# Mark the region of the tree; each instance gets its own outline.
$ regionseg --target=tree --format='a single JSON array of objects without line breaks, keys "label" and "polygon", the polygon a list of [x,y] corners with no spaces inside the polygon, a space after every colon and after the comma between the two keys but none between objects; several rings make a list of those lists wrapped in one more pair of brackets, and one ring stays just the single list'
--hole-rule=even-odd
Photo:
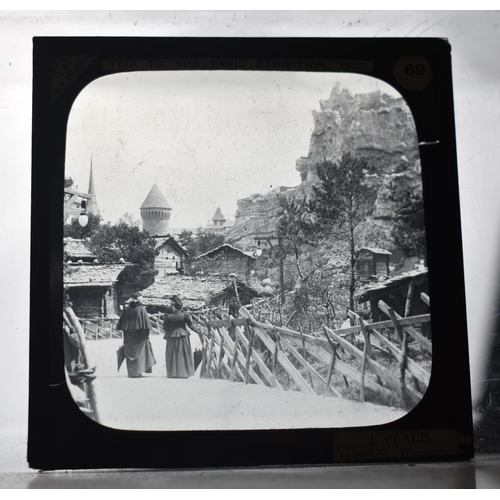
[{"label": "tree", "polygon": [[154,281],[155,272],[154,263],[156,252],[154,239],[150,237],[148,232],[142,231],[137,227],[122,222],[116,225],[106,224],[101,225],[95,233],[91,236],[89,244],[90,249],[97,257],[100,262],[104,263],[117,262],[121,260],[134,264],[125,269],[120,279],[138,290],[150,286]]},{"label": "tree", "polygon": [[425,231],[424,204],[422,192],[406,191],[400,200],[396,200],[397,206],[395,211],[396,219],[392,231],[392,235],[396,244],[403,252],[408,257],[416,257],[427,262],[426,238]]},{"label": "tree", "polygon": [[130,226],[135,226],[139,228],[140,228],[141,224],[141,223],[138,219],[134,219],[133,215],[127,212],[119,219],[119,223],[124,223]]},{"label": "tree", "polygon": [[200,227],[197,231],[196,235],[193,235],[192,231],[183,230],[177,239],[180,244],[189,252],[191,259],[220,246],[226,241],[222,234],[210,233],[204,232]]},{"label": "tree", "polygon": [[196,239],[193,235],[192,231],[186,230],[184,229],[177,238],[177,240],[181,246],[182,246],[188,251],[190,259],[197,254],[197,244]]},{"label": "tree", "polygon": [[305,252],[313,246],[311,236],[313,232],[313,228],[309,214],[307,210],[307,202],[305,197],[297,198],[282,196],[278,196],[280,207],[280,215],[277,226],[277,234],[278,242],[277,257],[280,259],[286,259],[289,255],[293,258],[298,275],[302,281],[305,277],[301,267],[301,258]]},{"label": "tree", "polygon": [[205,232],[200,228],[197,233],[196,239],[197,249],[196,247],[197,254],[195,255],[200,255],[205,253],[224,244],[225,240],[223,234],[212,233],[210,232]]},{"label": "tree", "polygon": [[339,161],[335,162],[325,160],[317,165],[316,171],[320,183],[313,185],[313,194],[308,206],[314,222],[313,231],[318,239],[328,246],[341,262],[345,262],[348,266],[349,280],[349,307],[354,311],[354,296],[357,284],[356,264],[357,260],[357,252],[361,240],[360,225],[366,218],[373,206],[375,197],[373,192],[365,183],[366,174],[369,169],[367,162],[362,158],[355,157],[349,152],[342,155]]}]

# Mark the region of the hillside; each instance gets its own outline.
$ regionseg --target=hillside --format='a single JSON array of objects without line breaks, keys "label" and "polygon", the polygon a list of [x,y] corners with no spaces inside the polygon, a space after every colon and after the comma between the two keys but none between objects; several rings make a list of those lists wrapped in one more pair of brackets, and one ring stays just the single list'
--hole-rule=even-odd
[{"label": "hillside", "polygon": [[[320,101],[320,111],[313,111],[314,127],[311,137],[308,156],[297,159],[295,167],[301,174],[301,184],[294,190],[286,190],[287,196],[311,195],[311,185],[316,182],[315,165],[324,159],[335,161],[344,153],[349,151],[366,159],[370,168],[367,181],[374,191],[375,202],[373,211],[363,229],[364,245],[369,246],[379,246],[395,252],[393,258],[397,263],[400,259],[400,254],[394,247],[390,234],[395,215],[393,197],[398,197],[408,189],[415,191],[421,189],[420,167],[418,144],[414,121],[410,111],[403,98],[395,98],[379,91],[365,94],[354,94],[337,84],[327,100]],[[254,236],[274,230],[279,208],[277,197],[280,187],[263,195],[255,195],[238,201],[238,207],[234,227],[227,232],[226,240],[246,250],[253,244]]]}]

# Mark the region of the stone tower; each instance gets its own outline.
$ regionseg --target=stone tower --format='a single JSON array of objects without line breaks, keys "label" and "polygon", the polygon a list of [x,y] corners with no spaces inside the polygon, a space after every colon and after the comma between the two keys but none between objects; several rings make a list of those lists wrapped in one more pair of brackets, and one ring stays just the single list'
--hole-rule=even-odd
[{"label": "stone tower", "polygon": [[91,196],[87,203],[87,212],[95,215],[100,217],[100,211],[97,202],[96,197],[93,176],[93,172],[92,159],[91,157],[90,176],[88,194]]},{"label": "stone tower", "polygon": [[212,219],[213,223],[215,227],[223,227],[226,220],[226,219],[222,213],[220,207],[218,207]]},{"label": "stone tower", "polygon": [[169,222],[171,214],[171,208],[156,183],[152,188],[141,207],[141,216],[143,223],[143,229],[149,232],[150,236],[164,236],[169,234]]}]

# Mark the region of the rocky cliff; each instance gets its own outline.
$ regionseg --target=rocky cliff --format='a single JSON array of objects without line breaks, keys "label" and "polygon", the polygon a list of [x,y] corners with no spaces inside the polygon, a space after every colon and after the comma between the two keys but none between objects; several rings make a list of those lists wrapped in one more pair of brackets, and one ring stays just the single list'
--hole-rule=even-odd
[{"label": "rocky cliff", "polygon": [[255,246],[255,238],[270,236],[274,233],[279,215],[280,207],[278,196],[283,195],[293,195],[295,188],[285,188],[281,187],[272,190],[265,194],[255,194],[247,198],[238,200],[234,226],[225,234],[226,241],[233,244],[246,251],[253,250]]},{"label": "rocky cliff", "polygon": [[[372,213],[363,230],[364,244],[394,250],[390,232],[394,216],[394,203],[390,198],[408,189],[421,190],[420,164],[417,137],[412,115],[404,100],[377,92],[354,95],[337,84],[328,99],[320,102],[320,111],[313,111],[314,125],[308,156],[297,160],[296,169],[300,172],[302,181],[296,190],[287,191],[287,195],[311,195],[311,185],[317,181],[314,165],[325,159],[335,161],[348,151],[367,160],[369,167],[367,182],[374,190],[376,199]],[[255,195],[239,201],[235,224],[226,236],[227,240],[247,250],[254,244],[254,235],[273,231],[279,207],[276,190],[263,195]]]}]

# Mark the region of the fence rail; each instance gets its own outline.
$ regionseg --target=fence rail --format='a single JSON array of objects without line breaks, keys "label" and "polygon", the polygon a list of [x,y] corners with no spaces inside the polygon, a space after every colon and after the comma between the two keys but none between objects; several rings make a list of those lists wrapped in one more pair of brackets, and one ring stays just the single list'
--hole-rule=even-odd
[{"label": "fence rail", "polygon": [[63,329],[65,353],[65,368],[68,379],[68,387],[79,407],[84,412],[92,419],[99,421],[97,400],[93,384],[95,377],[95,366],[93,366],[88,356],[86,348],[86,336],[83,328],[79,320],[71,307],[65,307],[63,314]]},{"label": "fence rail", "polygon": [[356,397],[363,403],[369,395],[370,400],[389,405],[410,409],[420,401],[430,381],[430,372],[421,365],[428,365],[432,352],[432,342],[420,333],[419,327],[430,321],[430,314],[402,318],[380,300],[379,307],[390,319],[375,323],[367,323],[356,313],[350,312],[351,318],[356,324],[347,328],[334,330],[324,325],[321,337],[274,325],[267,321],[257,321],[245,306],[240,309],[240,318],[223,318],[221,314],[213,311],[197,314],[194,319],[204,330],[203,353],[200,376],[206,378],[217,378],[269,386],[282,390],[298,390],[306,393],[343,398]]},{"label": "fence rail", "polygon": [[[388,319],[374,323],[365,322],[357,313],[349,311],[352,327],[334,329],[324,325],[320,333],[310,334],[271,323],[269,315],[259,314],[258,320],[250,311],[253,307],[241,307],[239,319],[228,316],[226,307],[208,308],[190,313],[201,334],[203,350],[199,375],[205,378],[218,378],[273,387],[279,390],[297,390],[310,394],[355,399],[411,409],[419,402],[430,382],[430,364],[432,360],[432,341],[423,335],[423,325],[430,322],[430,315],[426,314],[403,318],[382,301],[378,301],[378,306]],[[116,329],[118,318],[77,319],[75,315],[75,321],[79,323],[82,335],[88,340],[122,338],[123,333]],[[149,314],[152,325],[151,334],[163,334],[163,313]],[[429,296],[422,296],[423,302],[430,303]]]},{"label": "fence rail", "polygon": [[[87,340],[100,340],[116,338],[123,338],[123,332],[117,329],[118,318],[93,318],[89,319],[85,318],[78,318],[79,321],[84,331]],[[163,316],[160,312],[156,314],[148,314],[152,324],[151,334],[163,335]]]}]

